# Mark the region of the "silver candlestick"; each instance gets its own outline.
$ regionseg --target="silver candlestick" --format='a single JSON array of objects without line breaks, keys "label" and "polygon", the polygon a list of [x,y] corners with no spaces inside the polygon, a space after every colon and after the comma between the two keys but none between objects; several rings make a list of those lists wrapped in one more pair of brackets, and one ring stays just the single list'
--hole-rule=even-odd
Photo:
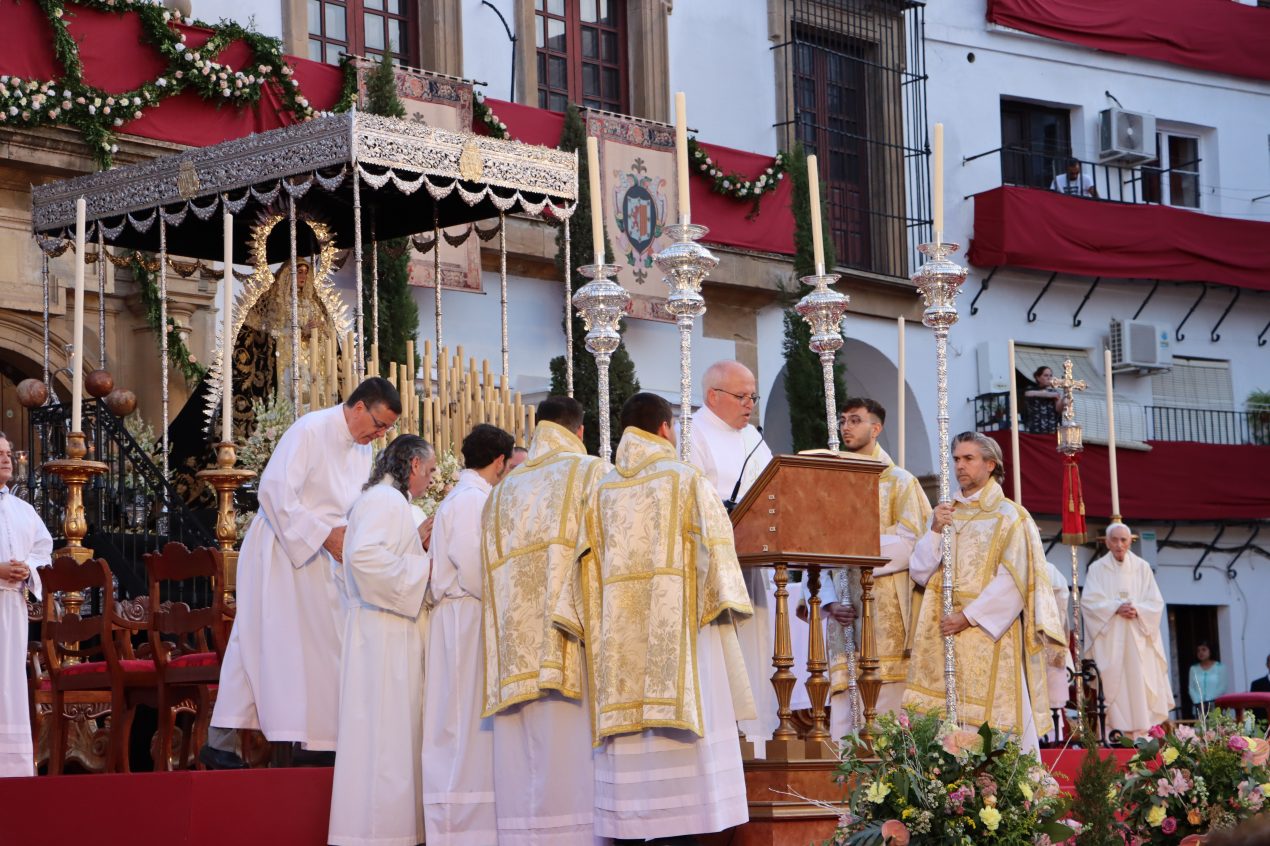
[{"label": "silver candlestick", "polygon": [[700,291],[704,277],[718,264],[718,260],[703,246],[697,242],[708,232],[707,227],[689,223],[666,226],[666,232],[674,241],[655,256],[655,262],[664,275],[668,286],[667,311],[675,317],[680,333],[681,395],[680,459],[688,462],[691,454],[691,339],[695,320],[705,312],[706,306]]},{"label": "silver candlestick", "polygon": [[[822,367],[829,449],[837,453],[840,446],[837,423],[836,388],[834,374],[834,362],[837,351],[844,345],[842,326],[850,297],[829,288],[841,278],[838,274],[802,276],[801,282],[814,288],[798,302],[795,309],[808,324],[812,333],[808,346],[811,351],[818,354]],[[844,625],[844,643],[848,667],[848,693],[854,729],[861,730],[861,704],[859,694],[854,624]],[[838,599],[842,602],[852,604],[848,577],[835,582],[844,589],[844,596]]]},{"label": "silver candlestick", "polygon": [[572,301],[582,317],[586,329],[585,346],[596,360],[598,375],[599,456],[606,461],[611,461],[609,367],[612,353],[618,349],[621,343],[619,324],[631,301],[629,293],[613,279],[621,270],[620,265],[597,264],[578,267],[579,273],[592,280],[574,292]]},{"label": "silver candlestick", "polygon": [[[919,250],[929,258],[911,278],[924,300],[923,324],[935,331],[937,365],[937,401],[938,441],[940,445],[940,471],[939,504],[951,502],[949,472],[949,430],[947,341],[949,329],[959,319],[955,299],[967,275],[967,270],[947,257],[960,249],[958,244],[938,242],[919,245]],[[952,525],[943,527],[941,542],[942,582],[942,616],[952,615],[954,606],[954,571],[952,555]],[[946,716],[950,723],[957,723],[957,674],[954,636],[946,636],[944,640]]]}]

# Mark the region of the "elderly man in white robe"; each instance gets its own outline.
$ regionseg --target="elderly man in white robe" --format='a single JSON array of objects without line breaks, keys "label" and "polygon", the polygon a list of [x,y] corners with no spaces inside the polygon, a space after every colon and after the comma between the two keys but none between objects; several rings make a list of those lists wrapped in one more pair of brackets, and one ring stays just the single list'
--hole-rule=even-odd
[{"label": "elderly man in white robe", "polygon": [[553,622],[586,645],[595,744],[595,833],[602,837],[656,840],[719,831],[748,821],[748,802],[736,722],[754,708],[733,624],[751,612],[725,511],[713,488],[696,469],[676,459],[672,407],[655,393],[637,393],[624,404],[621,415],[622,436],[612,468],[588,503],[578,541],[580,564],[570,590],[562,592]]},{"label": "elderly man in white robe", "polygon": [[[756,377],[745,365],[727,359],[710,365],[703,376],[703,404],[692,416],[689,462],[699,468],[729,509],[740,501],[772,459],[772,452],[750,420],[757,406]],[[778,725],[777,700],[771,684],[775,598],[770,568],[750,568],[743,571],[754,615],[738,622],[737,629],[758,717],[741,721],[740,728],[762,756],[763,741],[770,738]],[[791,616],[791,631],[796,659],[793,670],[798,677],[790,704],[794,710],[811,707],[803,683],[806,679],[805,663],[800,658],[806,654],[807,625]]]},{"label": "elderly man in white robe", "polygon": [[307,751],[332,752],[336,746],[340,643],[344,620],[332,571],[342,557],[347,514],[371,468],[371,441],[390,430],[402,410],[398,391],[387,380],[374,376],[360,383],[345,403],[301,416],[283,435],[261,475],[258,495],[260,508],[247,531],[239,556],[235,621],[222,666],[208,744],[200,752],[200,760],[211,769],[245,767],[237,752],[236,730],[257,729],[273,744],[300,743]]},{"label": "elderly man in white robe", "polygon": [[1108,527],[1106,536],[1109,552],[1089,566],[1081,602],[1088,652],[1098,665],[1108,711],[1106,727],[1132,737],[1143,736],[1152,727],[1166,720],[1174,704],[1160,628],[1165,605],[1149,563],[1131,551],[1132,533],[1127,525],[1117,522]]},{"label": "elderly man in white robe", "polygon": [[433,522],[429,600],[433,605],[429,614],[424,705],[423,802],[428,846],[494,846],[497,842],[492,718],[483,718],[484,704],[482,606],[485,584],[481,547],[482,515],[492,489],[504,476],[515,444],[511,435],[496,426],[478,423],[465,438],[461,446],[465,467],[456,485],[439,506]]},{"label": "elderly man in white robe", "polygon": [[427,584],[428,562],[422,543],[426,528],[417,524],[409,500],[425,492],[436,470],[436,458],[432,447],[422,437],[407,434],[397,436],[377,458],[373,471],[349,515],[341,566],[336,569],[346,612],[340,670],[339,723],[328,840],[332,846],[416,846],[424,837],[422,800],[423,640],[418,624]]},{"label": "elderly man in white robe", "polygon": [[7,486],[13,475],[12,445],[4,434],[0,432],[0,777],[31,776],[35,775],[26,668],[28,636],[27,589],[39,599],[42,590],[36,568],[50,564],[53,540],[36,511],[26,502],[14,496]]},{"label": "elderly man in white robe", "polygon": [[494,723],[494,780],[499,846],[594,846],[593,819],[594,771],[581,642],[552,625],[552,613],[560,593],[576,576],[576,544],[584,508],[606,468],[604,460],[587,455],[582,439],[584,408],[573,398],[553,395],[538,405],[536,426],[525,462],[495,487],[483,518],[482,539],[484,569],[485,713]]}]

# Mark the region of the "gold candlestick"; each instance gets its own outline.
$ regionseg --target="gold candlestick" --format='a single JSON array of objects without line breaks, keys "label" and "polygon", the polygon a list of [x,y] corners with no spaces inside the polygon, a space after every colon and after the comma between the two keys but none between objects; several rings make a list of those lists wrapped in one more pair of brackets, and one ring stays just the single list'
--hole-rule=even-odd
[{"label": "gold candlestick", "polygon": [[231,441],[217,444],[217,467],[199,471],[196,475],[213,486],[217,492],[218,508],[216,527],[216,536],[219,543],[222,562],[222,572],[221,583],[224,600],[227,607],[233,607],[236,587],[236,570],[238,553],[235,547],[237,540],[236,515],[233,497],[235,491],[256,475],[253,471],[234,467],[236,460],[236,447]]},{"label": "gold candlestick", "polygon": [[[86,460],[87,450],[86,439],[83,432],[72,432],[67,435],[66,458],[48,461],[43,466],[43,470],[59,475],[67,490],[66,504],[63,521],[63,531],[66,541],[65,546],[53,552],[53,558],[70,557],[81,565],[93,557],[93,550],[83,546],[82,542],[87,532],[83,501],[83,486],[94,477],[108,471],[108,465],[102,462]],[[61,597],[65,615],[78,615],[83,605],[84,597],[80,591],[68,591]]]}]

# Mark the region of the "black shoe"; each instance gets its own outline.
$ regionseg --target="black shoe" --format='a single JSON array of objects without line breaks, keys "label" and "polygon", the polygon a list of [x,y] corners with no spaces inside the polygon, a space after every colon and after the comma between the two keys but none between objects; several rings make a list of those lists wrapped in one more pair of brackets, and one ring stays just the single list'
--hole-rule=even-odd
[{"label": "black shoe", "polygon": [[233,752],[217,749],[205,744],[200,750],[198,756],[199,761],[210,770],[225,770],[244,769],[248,766],[239,755]]},{"label": "black shoe", "polygon": [[336,753],[332,751],[324,751],[306,750],[296,743],[291,756],[291,766],[300,767],[334,767]]}]

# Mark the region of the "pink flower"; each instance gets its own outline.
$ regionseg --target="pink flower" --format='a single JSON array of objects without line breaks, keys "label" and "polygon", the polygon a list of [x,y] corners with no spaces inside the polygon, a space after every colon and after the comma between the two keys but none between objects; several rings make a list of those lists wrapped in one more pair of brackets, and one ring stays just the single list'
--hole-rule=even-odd
[{"label": "pink flower", "polygon": [[1241,752],[1250,748],[1248,741],[1244,736],[1234,735],[1228,740],[1227,745],[1230,750]]},{"label": "pink flower", "polygon": [[891,819],[884,822],[881,828],[880,833],[882,837],[884,846],[908,846],[910,839],[910,834],[906,826],[898,820]]},{"label": "pink flower", "polygon": [[1149,728],[1148,734],[1151,738],[1162,739],[1166,736],[1166,731],[1162,725],[1156,725]]},{"label": "pink flower", "polygon": [[1248,737],[1249,748],[1244,754],[1244,763],[1254,766],[1260,766],[1265,765],[1270,757],[1270,742],[1263,738],[1257,737]]},{"label": "pink flower", "polygon": [[898,722],[903,728],[908,729],[910,728],[910,721],[908,716],[905,711],[901,711],[898,716]]},{"label": "pink flower", "polygon": [[964,752],[982,753],[983,749],[983,737],[976,732],[964,730],[956,730],[942,737],[942,748],[950,754],[958,755]]},{"label": "pink flower", "polygon": [[1176,819],[1170,816],[1165,818],[1161,824],[1161,832],[1167,835],[1175,833],[1178,825]]},{"label": "pink flower", "polygon": [[1187,741],[1195,739],[1197,735],[1193,728],[1187,725],[1179,725],[1174,728],[1174,733],[1178,740],[1183,741]]}]

